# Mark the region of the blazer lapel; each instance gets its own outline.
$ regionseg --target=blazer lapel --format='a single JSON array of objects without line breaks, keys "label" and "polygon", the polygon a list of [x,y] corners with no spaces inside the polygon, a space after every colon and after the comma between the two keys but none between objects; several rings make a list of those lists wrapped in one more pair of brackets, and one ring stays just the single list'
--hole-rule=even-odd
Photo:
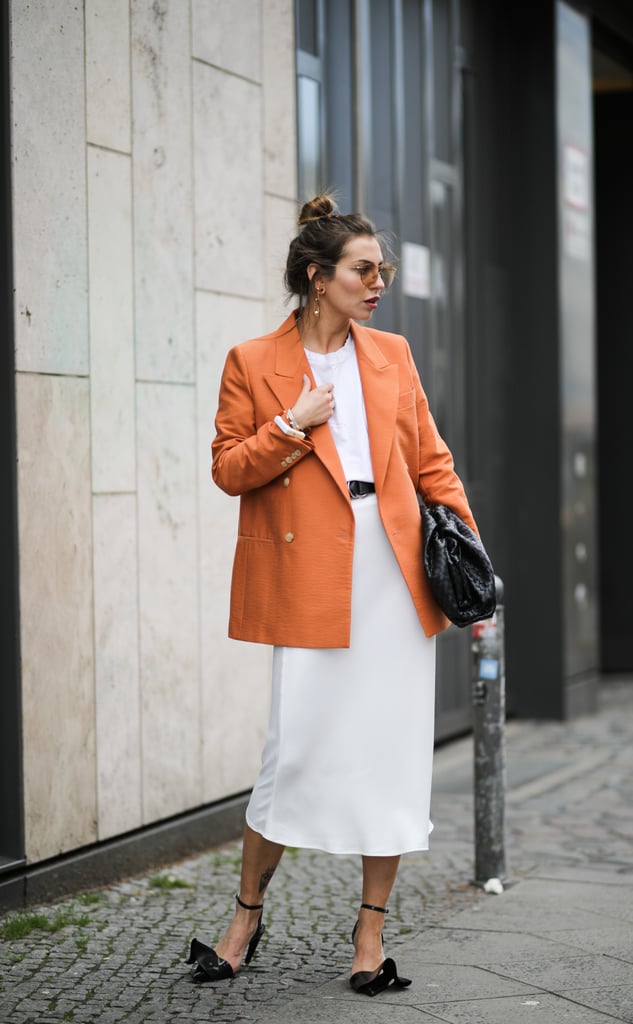
[{"label": "blazer lapel", "polygon": [[398,406],[399,390],[399,374],[397,365],[389,363],[368,329],[352,322],[352,334],[355,343],[367,417],[370,448],[376,489],[379,494],[385,477],[392,446]]},{"label": "blazer lapel", "polygon": [[[316,385],[298,330],[294,313],[280,327],[276,337],[275,373],[264,374],[264,380],[275,396],[280,406],[280,411],[294,404],[303,386],[303,377],[307,374],[313,387]],[[327,424],[313,428],[311,435],[315,453],[332,476],[346,498],[350,499],[341,462],[330,430]]]}]

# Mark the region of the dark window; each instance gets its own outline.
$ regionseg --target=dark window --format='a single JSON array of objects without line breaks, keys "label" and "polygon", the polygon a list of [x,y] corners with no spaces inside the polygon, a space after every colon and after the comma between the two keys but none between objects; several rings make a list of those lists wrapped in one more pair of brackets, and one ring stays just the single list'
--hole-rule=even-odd
[{"label": "dark window", "polygon": [[296,14],[297,48],[314,56],[318,56],[318,0],[296,0]]}]

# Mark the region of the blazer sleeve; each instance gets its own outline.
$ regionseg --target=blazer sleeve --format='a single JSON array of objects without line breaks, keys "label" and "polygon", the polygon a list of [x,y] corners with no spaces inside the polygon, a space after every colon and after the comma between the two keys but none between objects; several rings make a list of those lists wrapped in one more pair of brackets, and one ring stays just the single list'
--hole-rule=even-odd
[{"label": "blazer sleeve", "polygon": [[216,435],[212,443],[212,478],[222,490],[231,495],[239,495],[269,483],[286,471],[288,467],[313,450],[313,444],[308,438],[304,440],[287,435],[275,424],[274,419],[264,419],[259,415],[252,386],[249,379],[248,366],[239,345],[228,353],[221,381],[217,413],[215,420]]},{"label": "blazer sleeve", "polygon": [[418,492],[428,504],[444,504],[453,510],[472,528],[478,532],[461,479],[455,471],[453,457],[448,447],[440,435],[430,410],[429,405],[409,348],[408,355],[416,392],[417,412],[420,450],[419,465]]}]

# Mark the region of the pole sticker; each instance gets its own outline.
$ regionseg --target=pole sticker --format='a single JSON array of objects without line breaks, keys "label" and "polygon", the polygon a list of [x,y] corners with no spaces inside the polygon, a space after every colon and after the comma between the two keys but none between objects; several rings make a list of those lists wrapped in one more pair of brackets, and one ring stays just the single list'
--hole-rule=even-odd
[{"label": "pole sticker", "polygon": [[492,658],[481,658],[479,664],[479,675],[481,679],[493,680],[498,678],[499,672],[499,663],[498,659]]}]

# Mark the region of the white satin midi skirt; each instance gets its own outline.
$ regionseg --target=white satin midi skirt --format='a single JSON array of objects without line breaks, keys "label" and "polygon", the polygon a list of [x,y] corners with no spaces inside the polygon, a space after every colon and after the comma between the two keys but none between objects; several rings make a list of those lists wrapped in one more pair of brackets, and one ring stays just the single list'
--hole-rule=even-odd
[{"label": "white satin midi skirt", "polygon": [[388,856],[427,848],[432,825],[429,819],[434,732],[435,639],[426,637],[380,519],[375,494],[352,501],[356,524],[353,569],[351,646],[347,649],[313,649],[280,647],[274,648],[271,715],[260,771],[245,815],[249,827],[278,844],[337,853]]}]

